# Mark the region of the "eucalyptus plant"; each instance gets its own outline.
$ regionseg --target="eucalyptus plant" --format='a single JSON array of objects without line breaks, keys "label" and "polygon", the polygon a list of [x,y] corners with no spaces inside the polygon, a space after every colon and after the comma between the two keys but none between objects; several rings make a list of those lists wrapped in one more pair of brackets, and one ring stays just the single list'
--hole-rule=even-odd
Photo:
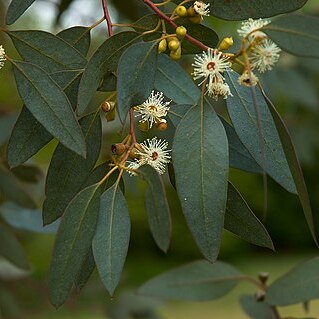
[{"label": "eucalyptus plant", "polygon": [[[203,1],[184,0],[140,1],[150,12],[131,24],[113,24],[106,0],[102,0],[103,18],[89,27],[75,26],[55,34],[37,30],[11,31],[9,27],[1,28],[11,39],[21,58],[17,60],[7,55],[4,47],[0,45],[0,67],[10,62],[23,106],[13,128],[7,148],[7,161],[0,165],[0,177],[6,180],[0,187],[6,198],[22,206],[35,208],[34,199],[21,187],[16,170],[54,138],[59,142],[53,154],[47,174],[42,215],[44,226],[61,219],[53,252],[50,274],[50,301],[57,308],[64,303],[73,287],[83,288],[96,266],[102,282],[112,296],[119,282],[130,242],[130,217],[125,197],[124,175],[132,179],[142,178],[147,184],[145,203],[151,232],[158,247],[165,252],[170,248],[171,220],[163,176],[168,175],[170,182],[177,192],[188,227],[205,261],[198,261],[154,278],[139,289],[140,293],[159,297],[192,300],[210,300],[226,295],[239,281],[247,280],[257,285],[259,291],[255,297],[246,296],[240,301],[251,318],[280,318],[276,306],[308,301],[319,297],[319,284],[315,281],[319,274],[319,262],[316,258],[295,269],[268,287],[265,273],[256,279],[243,275],[233,266],[217,261],[224,228],[253,244],[274,250],[273,243],[262,221],[257,218],[239,192],[229,181],[229,167],[263,176],[265,189],[268,176],[289,192],[299,197],[313,240],[318,245],[318,222],[312,211],[304,179],[289,132],[281,116],[263,88],[262,74],[275,68],[282,52],[310,58],[319,58],[319,18],[292,13],[306,4],[307,0]],[[108,161],[101,163],[102,121],[108,122],[119,118],[123,128],[111,150],[112,155]],[[205,21],[209,15],[228,20],[241,20],[237,32],[222,39]],[[12,0],[7,11],[6,23],[11,26],[35,0]],[[91,30],[106,21],[105,41],[89,57]],[[2,255],[22,267],[27,268],[23,256],[11,256],[12,251],[3,250]],[[18,245],[1,223],[1,234],[13,247]],[[106,99],[100,106],[93,98],[97,91],[107,92]],[[229,117],[223,117],[216,105],[227,108]],[[149,138],[140,139],[140,132]],[[33,167],[31,177],[38,172]]]}]

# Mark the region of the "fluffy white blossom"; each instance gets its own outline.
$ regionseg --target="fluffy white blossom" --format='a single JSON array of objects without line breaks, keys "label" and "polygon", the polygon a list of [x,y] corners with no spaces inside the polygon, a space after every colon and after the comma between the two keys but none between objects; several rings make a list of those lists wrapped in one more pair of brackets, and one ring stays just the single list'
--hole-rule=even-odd
[{"label": "fluffy white blossom", "polygon": [[212,81],[214,78],[223,79],[222,73],[226,70],[231,67],[231,63],[227,57],[223,56],[222,52],[218,52],[217,50],[209,50],[206,52],[204,51],[203,53],[195,55],[194,62],[192,65],[194,67],[194,71],[192,74],[195,80],[203,78],[202,82],[198,85],[201,85],[206,79],[211,78],[208,80]]},{"label": "fluffy white blossom", "polygon": [[207,92],[209,96],[213,98],[217,101],[220,96],[221,96],[225,99],[227,99],[228,96],[233,96],[231,92],[228,84],[223,81],[219,81],[213,82],[213,81],[207,84]]},{"label": "fluffy white blossom", "polygon": [[281,50],[272,40],[268,39],[266,39],[260,44],[253,47],[249,58],[250,60],[251,67],[252,69],[256,69],[260,72],[262,73],[271,70],[280,57]]},{"label": "fluffy white blossom", "polygon": [[[168,142],[164,140],[159,139],[156,137],[147,140],[140,144],[141,150],[136,153],[139,155],[139,159],[137,159],[133,162],[129,162],[128,168],[135,170],[144,165],[149,165],[153,167],[159,174],[163,174],[166,168],[166,164],[170,162],[171,157],[169,154],[171,150],[168,150]],[[134,171],[129,173],[132,175],[135,175]]]},{"label": "fluffy white blossom", "polygon": [[256,86],[259,80],[257,76],[251,71],[249,75],[248,69],[247,71],[246,69],[238,79],[238,83],[244,86],[250,87],[251,86]]},{"label": "fluffy white blossom", "polygon": [[170,109],[169,105],[172,101],[164,102],[164,94],[161,92],[156,92],[152,91],[150,96],[149,97],[142,105],[135,107],[135,111],[140,114],[136,115],[136,116],[140,116],[142,117],[140,121],[138,122],[148,122],[150,128],[152,127],[154,123],[158,123],[162,121],[162,117],[166,116],[169,109]]},{"label": "fluffy white blossom", "polygon": [[209,8],[210,4],[206,4],[202,1],[195,1],[193,5],[194,9],[194,11],[198,14],[202,16],[209,16],[210,11]]},{"label": "fluffy white blossom", "polygon": [[0,69],[4,66],[4,62],[6,61],[5,51],[2,45],[0,45]]},{"label": "fluffy white blossom", "polygon": [[251,18],[246,21],[242,22],[241,28],[237,30],[238,34],[243,38],[247,36],[251,40],[257,37],[262,38],[266,37],[266,36],[265,32],[259,31],[259,29],[267,25],[271,22],[270,20],[262,19],[253,20],[252,18]]}]

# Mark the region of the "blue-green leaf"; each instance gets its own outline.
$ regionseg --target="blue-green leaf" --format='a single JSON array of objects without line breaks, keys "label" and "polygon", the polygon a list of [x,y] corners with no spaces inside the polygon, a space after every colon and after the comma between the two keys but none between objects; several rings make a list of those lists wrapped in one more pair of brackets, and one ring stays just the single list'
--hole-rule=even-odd
[{"label": "blue-green leaf", "polygon": [[12,0],[9,6],[6,17],[6,24],[10,25],[14,23],[33,3],[36,0]]}]

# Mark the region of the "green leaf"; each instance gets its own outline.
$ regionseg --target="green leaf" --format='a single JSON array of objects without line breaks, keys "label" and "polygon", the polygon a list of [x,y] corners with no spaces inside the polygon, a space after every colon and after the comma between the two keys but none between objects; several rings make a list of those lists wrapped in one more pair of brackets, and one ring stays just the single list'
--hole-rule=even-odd
[{"label": "green leaf", "polygon": [[15,113],[14,113],[1,117],[0,118],[0,146],[4,144],[9,139],[10,135],[15,123],[17,118],[17,114]]},{"label": "green leaf", "polygon": [[109,73],[107,73],[104,77],[102,83],[98,89],[99,91],[108,92],[116,91],[117,82],[117,78],[115,74],[111,72]]},{"label": "green leaf", "polygon": [[165,95],[167,97],[171,99],[178,104],[188,104],[193,105],[197,103],[200,97],[200,91],[191,79],[189,75],[185,71],[179,64],[173,61],[168,57],[166,55],[160,54],[157,61],[157,71],[155,81],[155,87],[158,91],[162,91]]},{"label": "green leaf", "polygon": [[96,112],[81,119],[80,124],[84,134],[87,147],[87,156],[85,159],[71,151],[61,144],[56,149],[53,155],[49,168],[46,183],[46,197],[43,206],[43,217],[44,225],[50,224],[57,219],[62,216],[67,206],[72,199],[82,188],[82,186],[90,176],[98,158],[100,153],[101,143],[101,136],[102,132],[100,116],[98,112]]},{"label": "green leaf", "polygon": [[[282,146],[277,130],[271,115],[268,109],[265,101],[260,91],[256,89],[256,94],[257,106],[260,111],[260,117],[262,128],[259,128],[251,89],[240,85],[238,82],[238,74],[232,71],[225,73],[226,80],[234,97],[227,98],[227,106],[230,117],[236,132],[241,141],[259,165],[264,168],[267,173],[277,182],[290,192],[296,193],[296,189]],[[260,145],[260,134],[263,138],[263,145]]]},{"label": "green leaf", "polygon": [[273,310],[270,305],[263,301],[257,301],[255,297],[248,295],[244,295],[240,297],[240,303],[245,312],[250,318],[255,319],[276,319],[278,318]]},{"label": "green leaf", "polygon": [[166,196],[166,193],[163,181],[159,174],[152,168],[149,166],[144,166],[139,169],[142,175],[142,178],[147,182],[148,186],[146,190],[145,197],[145,204],[150,228],[155,241],[160,249],[161,249],[165,252],[167,252],[170,243],[171,235],[171,220],[169,207]]},{"label": "green leaf", "polygon": [[318,283],[319,277],[319,257],[316,257],[297,266],[271,284],[267,292],[266,300],[272,305],[281,306],[305,302],[306,301],[319,298],[319,287]]},{"label": "green leaf", "polygon": [[7,228],[0,224],[0,256],[1,256],[5,258],[10,262],[18,267],[22,269],[29,269],[29,265],[22,247],[15,237],[13,235]]},{"label": "green leaf", "polygon": [[262,91],[274,121],[279,134],[288,163],[296,186],[297,191],[310,231],[315,242],[318,247],[318,231],[315,226],[315,217],[312,211],[311,205],[307,189],[301,168],[289,131],[277,110],[263,90]]},{"label": "green leaf", "polygon": [[11,202],[6,202],[0,206],[0,215],[2,216],[6,223],[15,228],[29,231],[39,233],[56,233],[59,224],[58,222],[45,227],[43,225],[42,219],[42,215],[40,210],[28,209],[22,207],[15,204]]},{"label": "green leaf", "polygon": [[228,159],[228,146],[225,131],[217,115],[209,104],[206,104],[202,107],[196,105],[189,110],[180,122],[177,128],[173,146],[172,158],[175,171],[176,184],[178,194],[186,220],[196,242],[204,256],[211,261],[215,261],[218,255],[224,222],[227,194],[227,182],[229,162]]},{"label": "green leaf", "polygon": [[36,0],[12,0],[9,6],[6,17],[6,24],[9,25],[13,24],[33,3]]},{"label": "green leaf", "polygon": [[77,27],[73,27],[63,30],[57,34],[57,36],[67,42],[73,47],[76,49],[85,57],[88,53],[91,41],[91,38],[90,33],[91,29],[86,27],[76,26]]},{"label": "green leaf", "polygon": [[24,103],[38,121],[54,136],[63,144],[70,149],[82,156],[86,155],[86,148],[84,138],[82,132],[66,96],[56,83],[40,68],[30,63],[14,61],[12,63],[19,93]]},{"label": "green leaf", "polygon": [[294,11],[302,7],[308,0],[253,0],[255,1],[247,0],[209,0],[205,2],[207,2],[211,4],[210,8],[211,14],[217,17],[228,20],[241,20],[251,18],[262,18],[274,16],[280,14],[289,12]]},{"label": "green leaf", "polygon": [[7,169],[2,165],[0,163],[0,191],[4,196],[22,206],[30,208],[35,208],[36,206],[35,202],[29,194],[24,188],[16,177]]},{"label": "green leaf", "polygon": [[51,265],[49,282],[50,286],[50,301],[56,308],[60,307],[66,300],[76,278],[91,246],[97,223],[100,204],[100,195],[99,184],[95,184],[81,191],[70,203],[66,210],[58,231],[53,253]]},{"label": "green leaf", "polygon": [[137,43],[128,48],[121,57],[118,66],[118,77],[117,88],[119,93],[117,97],[118,106],[117,110],[122,123],[126,119],[127,113],[132,106],[141,104],[149,95],[153,88],[156,74],[157,56],[158,53],[157,48],[157,42],[140,42],[142,43]]},{"label": "green leaf", "polygon": [[11,169],[11,172],[19,179],[25,182],[32,183],[38,183],[42,176],[43,178],[43,174],[42,170],[38,167],[34,165],[22,165]]},{"label": "green leaf", "polygon": [[94,53],[86,66],[79,88],[78,103],[77,110],[79,114],[83,114],[100,85],[104,75],[111,71],[116,71],[118,60],[126,49],[138,40],[140,36],[137,33],[130,31],[119,33],[107,39]]},{"label": "green leaf", "polygon": [[49,73],[65,70],[82,69],[86,66],[86,60],[84,56],[67,42],[63,40],[59,37],[47,32],[41,31],[9,31],[8,34],[11,38],[15,46],[22,58],[26,61],[37,65]]},{"label": "green leaf", "polygon": [[138,290],[139,294],[167,299],[187,300],[196,301],[205,301],[217,299],[225,295],[231,291],[241,279],[241,273],[236,269],[230,265],[222,262],[217,262],[213,264],[203,260],[199,260],[179,267],[162,274],[150,280],[141,286]]},{"label": "green leaf", "polygon": [[309,57],[319,58],[319,37],[318,33],[319,25],[319,18],[314,16],[300,15],[285,15],[277,18],[270,24],[262,29],[268,34],[271,39],[272,39],[284,50],[295,55]]},{"label": "green leaf", "polygon": [[81,266],[81,268],[75,280],[74,284],[77,290],[79,291],[83,289],[93,272],[95,268],[95,262],[93,252],[91,247],[84,261]]},{"label": "green leaf", "polygon": [[254,214],[248,205],[234,186],[230,182],[228,185],[228,191],[227,204],[225,218],[225,223],[224,227],[228,230],[237,235],[243,239],[253,244],[263,247],[269,248],[274,250],[274,247],[271,238],[263,224],[259,220]]},{"label": "green leaf", "polygon": [[126,257],[128,249],[130,234],[130,219],[127,205],[124,197],[117,183],[107,190],[101,197],[101,202],[98,223],[95,235],[93,241],[93,250],[95,262],[101,279],[108,292],[112,295],[119,282]]}]

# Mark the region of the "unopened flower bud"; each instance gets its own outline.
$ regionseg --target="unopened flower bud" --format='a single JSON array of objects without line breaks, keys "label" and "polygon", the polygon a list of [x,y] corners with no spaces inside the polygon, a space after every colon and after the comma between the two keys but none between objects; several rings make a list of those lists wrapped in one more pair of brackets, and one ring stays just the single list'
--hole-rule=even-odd
[{"label": "unopened flower bud", "polygon": [[177,50],[173,51],[170,52],[170,57],[174,60],[179,60],[181,57],[181,48],[180,46]]},{"label": "unopened flower bud", "polygon": [[227,37],[223,39],[220,44],[218,48],[218,50],[225,51],[223,50],[227,50],[232,47],[234,42],[233,43],[233,38],[231,37]]},{"label": "unopened flower bud", "polygon": [[265,284],[267,281],[269,277],[269,273],[267,272],[260,272],[258,276],[259,279],[262,284]]},{"label": "unopened flower bud", "polygon": [[167,130],[168,126],[167,121],[164,119],[163,118],[160,122],[156,123],[156,128],[161,131],[163,131]]},{"label": "unopened flower bud", "polygon": [[122,143],[116,143],[118,144],[113,144],[111,148],[113,154],[116,155],[120,156],[120,155],[124,154],[124,153],[126,150],[126,146]]},{"label": "unopened flower bud", "polygon": [[138,127],[140,131],[145,132],[149,131],[149,125],[147,121],[143,122],[139,122]]},{"label": "unopened flower bud", "polygon": [[160,53],[164,53],[166,51],[167,47],[167,41],[166,39],[162,39],[159,43],[158,48],[158,52]]},{"label": "unopened flower bud", "polygon": [[130,158],[134,159],[139,158],[139,153],[138,155],[139,151],[134,147],[131,151],[129,155]]},{"label": "unopened flower bud", "polygon": [[197,15],[196,11],[195,11],[193,6],[190,6],[187,10],[187,15],[191,17],[193,17]]},{"label": "unopened flower bud", "polygon": [[179,40],[171,40],[168,45],[168,46],[171,51],[175,51],[180,47],[180,43]]},{"label": "unopened flower bud", "polygon": [[261,290],[260,290],[256,292],[255,297],[258,302],[264,301],[266,296],[266,295],[265,291]]},{"label": "unopened flower bud", "polygon": [[106,101],[102,102],[100,106],[101,110],[105,112],[109,112],[113,110],[115,106],[115,102],[111,101]]},{"label": "unopened flower bud", "polygon": [[183,26],[180,26],[176,28],[176,34],[179,39],[183,39],[187,33],[187,29]]},{"label": "unopened flower bud", "polygon": [[194,16],[189,18],[190,21],[196,24],[200,24],[202,22],[203,18],[201,15],[197,14]]},{"label": "unopened flower bud", "polygon": [[188,13],[188,12],[185,6],[178,6],[176,9],[175,13],[180,17],[186,17]]}]

